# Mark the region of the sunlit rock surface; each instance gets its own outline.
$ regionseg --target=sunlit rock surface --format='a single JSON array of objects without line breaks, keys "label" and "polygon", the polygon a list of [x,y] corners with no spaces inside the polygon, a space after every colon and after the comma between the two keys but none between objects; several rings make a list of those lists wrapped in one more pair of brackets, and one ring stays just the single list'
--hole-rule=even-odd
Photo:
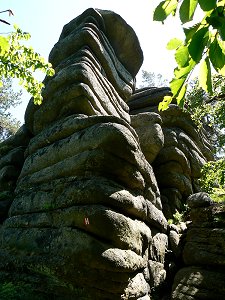
[{"label": "sunlit rock surface", "polygon": [[[177,273],[173,286],[173,299],[183,299],[184,274],[194,274],[187,283],[191,290],[193,282],[205,274],[199,273],[199,269],[208,272],[203,264],[212,255],[211,261],[219,262],[224,260],[223,232],[212,227],[217,217],[222,218],[223,213],[210,220],[211,202],[204,193],[197,201],[194,194],[199,188],[197,183],[202,165],[212,157],[209,146],[203,134],[198,132],[190,117],[175,105],[163,113],[158,113],[157,106],[164,96],[172,94],[168,88],[153,88],[135,89],[135,77],[142,63],[143,55],[137,38],[132,28],[118,15],[110,11],[89,9],[66,25],[50,54],[50,61],[56,70],[55,77],[44,79],[43,102],[42,106],[34,106],[32,98],[25,113],[25,125],[11,138],[0,144],[0,299],[9,299],[18,295],[22,299],[106,299],[135,299],[144,300],[169,298],[175,273]],[[177,210],[181,211],[187,202],[192,208],[193,229],[187,229],[185,222],[177,226],[166,222]],[[196,253],[205,242],[208,231],[212,235],[205,256]],[[201,218],[207,226],[198,231],[199,206]],[[215,268],[208,278],[214,274],[223,283],[222,273]],[[217,236],[221,244],[213,251],[216,241]],[[207,212],[202,207],[208,202]]]},{"label": "sunlit rock surface", "polygon": [[[1,244],[1,268],[7,275],[8,281],[18,282],[19,280],[29,285],[41,297],[72,297],[76,299],[143,299],[150,299],[151,288],[158,285],[165,280],[166,272],[164,268],[165,254],[168,247],[167,222],[163,214],[159,190],[152,167],[146,159],[141,149],[138,136],[130,123],[129,108],[126,103],[134,91],[134,78],[142,62],[142,52],[137,38],[134,32],[119,15],[112,12],[89,9],[65,26],[59,40],[50,53],[50,60],[56,70],[55,76],[45,80],[44,100],[42,106],[35,106],[31,100],[26,111],[25,124],[33,136],[25,152],[25,160],[16,184],[15,197],[9,211],[9,215],[2,227]],[[160,266],[160,275],[155,270],[154,263]]]},{"label": "sunlit rock surface", "polygon": [[[154,122],[161,124],[161,130],[157,135],[155,125],[151,127],[151,135],[159,137],[154,139],[143,138],[147,131],[140,122],[134,126],[140,136],[140,142],[142,145],[143,152],[150,163],[152,163],[162,197],[163,211],[165,215],[168,219],[172,219],[175,212],[183,210],[185,204],[188,196],[199,191],[198,180],[200,176],[200,171],[205,162],[213,159],[211,148],[203,132],[198,130],[196,126],[191,119],[190,115],[181,109],[175,104],[171,104],[168,110],[159,112],[158,107],[159,102],[163,100],[163,96],[170,95],[170,90],[167,88],[150,88],[139,89],[134,92],[128,103],[130,110],[131,118],[134,119],[140,118],[145,115],[151,116],[157,120],[156,113],[159,121]],[[155,156],[150,152],[157,147]],[[151,144],[154,140],[154,146]]]}]

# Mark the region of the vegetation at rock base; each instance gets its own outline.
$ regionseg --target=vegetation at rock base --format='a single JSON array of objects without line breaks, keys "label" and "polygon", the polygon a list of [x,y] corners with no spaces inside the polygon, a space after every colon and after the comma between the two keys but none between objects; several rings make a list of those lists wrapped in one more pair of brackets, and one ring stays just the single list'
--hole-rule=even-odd
[{"label": "vegetation at rock base", "polygon": [[32,286],[28,284],[23,283],[23,282],[15,284],[11,282],[6,282],[4,283],[0,283],[0,299],[3,300],[30,300],[31,298],[34,300],[40,300],[44,298],[39,296],[38,297],[37,293],[33,292]]}]

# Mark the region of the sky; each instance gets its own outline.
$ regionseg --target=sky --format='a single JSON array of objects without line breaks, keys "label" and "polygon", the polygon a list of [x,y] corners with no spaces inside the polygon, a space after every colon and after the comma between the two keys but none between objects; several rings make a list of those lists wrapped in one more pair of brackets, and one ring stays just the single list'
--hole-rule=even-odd
[{"label": "sky", "polygon": [[[111,10],[121,15],[125,20],[135,31],[139,39],[144,55],[144,62],[137,77],[137,81],[141,83],[141,70],[145,70],[150,72],[161,73],[165,78],[171,80],[175,64],[173,52],[166,49],[166,45],[169,40],[174,37],[182,37],[180,25],[175,19],[171,19],[163,25],[159,22],[153,22],[153,10],[160,1],[156,0],[140,0],[136,1],[126,0],[42,0],[35,1],[29,0],[8,0],[6,1],[1,1],[1,10],[11,9],[15,15],[10,17],[6,14],[1,14],[1,18],[6,20],[13,24],[17,24],[22,30],[31,33],[31,38],[29,43],[34,49],[37,52],[47,60],[50,51],[58,39],[64,25],[90,7]],[[22,100],[22,104],[13,111],[14,116],[23,123],[23,118],[26,107],[30,97],[28,93],[23,93]],[[14,28],[1,23],[0,28],[0,33],[8,32]]]}]

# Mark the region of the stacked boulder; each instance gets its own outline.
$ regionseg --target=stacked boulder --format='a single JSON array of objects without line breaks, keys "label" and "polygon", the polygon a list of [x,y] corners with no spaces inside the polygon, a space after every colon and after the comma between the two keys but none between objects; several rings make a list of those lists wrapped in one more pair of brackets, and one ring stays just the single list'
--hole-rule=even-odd
[{"label": "stacked boulder", "polygon": [[16,182],[21,171],[24,161],[24,152],[28,144],[30,139],[30,135],[28,131],[24,125],[23,125],[16,134],[0,144],[0,224],[6,219],[8,212],[9,208],[14,197],[14,191],[16,186]]},{"label": "stacked boulder", "polygon": [[206,193],[200,192],[190,196],[188,199],[188,204],[191,210],[190,215],[192,222],[188,229],[183,254],[184,266],[176,275],[173,286],[172,299],[177,300],[181,299],[194,300],[200,299],[205,300],[209,300],[214,299],[221,300],[225,299],[225,207],[224,203],[213,203],[209,196]]},{"label": "stacked boulder", "polygon": [[[144,114],[153,116],[158,115],[157,119],[161,118],[162,134],[156,136],[163,136],[163,142],[161,148],[159,146],[154,156],[153,167],[162,197],[163,211],[167,219],[173,219],[173,215],[177,212],[184,210],[184,204],[186,204],[187,197],[192,194],[199,191],[198,180],[200,176],[200,171],[205,162],[213,159],[211,148],[203,132],[198,130],[191,118],[189,114],[182,110],[175,104],[171,104],[169,108],[165,111],[158,112],[158,103],[162,101],[164,96],[172,94],[168,88],[145,88],[140,90],[136,90],[128,102],[132,119],[140,117]],[[147,139],[140,139],[143,143],[142,148],[144,153],[153,148]],[[138,126],[134,123],[133,125],[138,133]],[[156,145],[160,146],[160,143],[156,141]]]},{"label": "stacked boulder", "polygon": [[54,47],[50,55],[50,59],[56,71],[55,77],[45,79],[44,101],[41,106],[35,106],[31,100],[26,111],[25,124],[33,136],[25,152],[25,161],[16,185],[15,196],[7,218],[1,228],[0,265],[0,283],[13,283],[14,287],[24,283],[24,290],[30,298],[32,294],[41,299],[150,299],[151,287],[155,288],[165,281],[166,273],[164,266],[165,256],[168,247],[167,222],[162,212],[162,206],[158,187],[153,170],[142,152],[137,134],[130,124],[129,109],[126,102],[134,91],[134,78],[142,62],[142,53],[135,33],[118,14],[108,11],[89,9],[65,26],[58,42]]},{"label": "stacked boulder", "polygon": [[[145,300],[170,298],[172,282],[177,268],[181,268],[174,279],[172,299],[224,299],[224,206],[213,204],[205,193],[190,195],[199,190],[197,181],[202,165],[212,158],[210,147],[203,133],[198,131],[189,115],[173,104],[164,112],[158,112],[158,105],[165,95],[171,95],[169,88],[145,88],[135,91],[135,77],[142,63],[143,55],[137,38],[131,27],[118,15],[110,11],[89,9],[65,26],[59,39],[50,54],[50,61],[56,70],[55,77],[44,79],[43,104],[37,107],[31,98],[26,111],[25,123],[15,136],[0,144],[0,220],[2,224],[0,230],[0,299],[78,299],[85,300],[134,299]],[[174,212],[182,210],[186,202],[190,205],[192,224],[186,233],[186,226],[168,225],[167,219],[173,218]],[[217,282],[213,287],[213,277]]]}]

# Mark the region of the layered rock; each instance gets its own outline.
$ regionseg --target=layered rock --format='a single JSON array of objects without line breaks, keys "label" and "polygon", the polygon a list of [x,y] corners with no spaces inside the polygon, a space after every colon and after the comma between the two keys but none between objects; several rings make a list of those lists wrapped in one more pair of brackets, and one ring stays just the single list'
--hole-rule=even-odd
[{"label": "layered rock", "polygon": [[[158,113],[157,106],[164,96],[172,94],[168,88],[146,88],[135,91],[135,77],[142,63],[143,55],[137,38],[131,27],[118,15],[110,11],[89,9],[63,27],[61,36],[49,55],[56,72],[54,77],[45,79],[44,100],[42,106],[34,106],[32,98],[28,105],[25,116],[25,124],[17,134],[0,145],[0,193],[1,221],[5,220],[0,229],[0,299],[11,299],[16,296],[20,299],[125,299],[168,299],[176,269],[183,266],[176,276],[173,287],[173,299],[211,299],[215,289],[210,282],[214,276],[217,281],[218,299],[223,299],[224,289],[224,207],[213,204],[206,194],[189,195],[198,190],[197,180],[200,175],[201,166],[212,157],[209,146],[203,133],[199,132],[188,115],[172,103],[168,111]],[[192,226],[187,230],[185,223],[168,225],[167,221],[177,211],[181,210],[187,201],[191,209]]]},{"label": "layered rock", "polygon": [[38,299],[150,299],[151,287],[155,288],[165,281],[166,273],[164,266],[165,256],[168,247],[167,222],[162,212],[162,206],[158,187],[153,170],[142,152],[137,134],[130,124],[130,116],[126,102],[134,90],[134,78],[142,62],[142,53],[136,35],[120,16],[112,12],[89,9],[65,26],[58,42],[54,47],[50,55],[50,60],[56,70],[55,77],[45,79],[44,101],[41,106],[34,106],[32,100],[28,106],[25,120],[27,128],[34,135],[26,149],[23,167],[17,182],[14,199],[1,231],[0,268],[0,282],[11,282],[15,285],[23,283],[28,289],[27,293],[31,298],[30,286]]},{"label": "layered rock", "polygon": [[128,97],[132,94],[134,87],[134,78],[142,63],[143,55],[137,38],[134,32],[128,24],[118,15],[109,11],[89,9],[65,26],[57,44],[53,48],[50,54],[49,59],[56,71],[55,77],[45,81],[46,88],[43,92],[44,103],[39,107],[35,106],[31,100],[26,113],[26,124],[30,130],[36,134],[40,132],[42,129],[56,120],[75,113],[82,113],[88,115],[111,115],[116,116],[129,122],[130,118],[128,108],[125,102]]},{"label": "layered rock", "polygon": [[[161,133],[156,135],[165,137],[160,142],[156,140],[155,145],[157,149],[154,154],[155,158],[153,164],[154,172],[156,176],[160,191],[162,195],[163,210],[167,219],[172,219],[175,211],[182,211],[186,202],[188,196],[199,191],[197,180],[200,176],[200,170],[205,162],[213,159],[210,146],[207,141],[203,132],[197,129],[189,114],[182,110],[175,104],[171,104],[167,111],[158,112],[158,103],[162,101],[164,96],[171,94],[169,88],[145,88],[140,90],[136,90],[128,102],[132,119],[140,118],[144,115],[148,115],[148,118],[162,119],[161,124],[163,135]],[[147,152],[154,149],[148,139],[144,139],[140,135],[140,143],[143,140],[142,150],[150,162],[152,159]],[[142,131],[141,125],[134,122],[133,125],[137,132]],[[163,146],[160,150],[161,143]]]},{"label": "layered rock", "polygon": [[186,240],[183,252],[184,267],[176,274],[173,286],[172,299],[176,300],[181,299],[193,300],[198,299],[225,299],[225,207],[224,203],[218,204],[213,202],[206,193],[200,192],[189,197],[188,202],[191,212],[190,214],[192,222],[187,232]]},{"label": "layered rock", "polygon": [[16,185],[17,180],[24,162],[24,152],[28,144],[30,139],[30,135],[27,130],[25,126],[22,126],[15,135],[0,144],[0,224],[6,219],[8,212],[9,208],[14,197],[14,192]]}]

